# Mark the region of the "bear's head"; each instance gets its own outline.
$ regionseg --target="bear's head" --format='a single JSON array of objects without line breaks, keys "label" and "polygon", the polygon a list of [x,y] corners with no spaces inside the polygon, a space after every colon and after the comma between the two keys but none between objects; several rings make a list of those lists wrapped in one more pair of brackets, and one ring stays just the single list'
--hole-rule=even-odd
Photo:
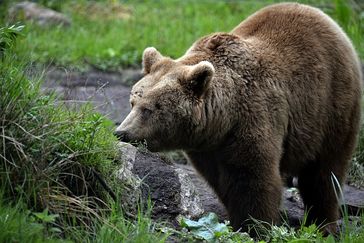
[{"label": "bear's head", "polygon": [[128,142],[137,141],[146,142],[148,148],[152,151],[159,151],[175,149],[186,149],[190,146],[191,136],[197,133],[196,129],[201,130],[201,106],[208,90],[215,71],[213,66],[210,62],[196,60],[188,65],[184,62],[164,57],[154,48],[150,47],[145,50],[143,54],[143,67],[144,77],[133,86],[130,97],[131,111],[115,132],[121,141]]}]

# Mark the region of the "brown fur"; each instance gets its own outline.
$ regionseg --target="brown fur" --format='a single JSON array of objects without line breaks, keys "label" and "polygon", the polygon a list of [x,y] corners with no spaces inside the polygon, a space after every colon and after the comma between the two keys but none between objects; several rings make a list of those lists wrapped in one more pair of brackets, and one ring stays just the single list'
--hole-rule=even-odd
[{"label": "brown fur", "polygon": [[338,217],[338,205],[331,181],[332,172],[342,184],[355,146],[360,123],[361,83],[361,73],[358,59],[350,41],[341,29],[327,16],[318,9],[299,4],[284,3],[269,6],[252,15],[229,33],[217,33],[201,38],[181,58],[174,60],[163,57],[153,48],[148,48],[144,54],[145,77],[133,87],[131,99],[134,109],[116,131],[125,140],[145,140],[152,151],[183,149],[193,164],[214,189],[228,210],[233,228],[245,227],[249,216],[269,222],[278,223],[282,188],[282,174],[298,176],[298,185],[309,214],[309,222],[334,222]]}]

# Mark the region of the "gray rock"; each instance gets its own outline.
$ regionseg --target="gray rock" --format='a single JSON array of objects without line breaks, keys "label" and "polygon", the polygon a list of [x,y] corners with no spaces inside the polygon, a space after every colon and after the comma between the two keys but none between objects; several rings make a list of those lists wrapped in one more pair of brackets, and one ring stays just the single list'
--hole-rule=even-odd
[{"label": "gray rock", "polygon": [[355,216],[359,215],[364,212],[364,191],[349,185],[345,185],[343,190],[344,196],[343,200],[345,204],[347,207],[349,215],[353,215]]},{"label": "gray rock", "polygon": [[129,144],[125,143],[119,143],[118,146],[121,153],[120,156],[120,160],[122,161],[121,166],[116,173],[116,175],[122,185],[123,190],[120,198],[123,205],[128,211],[132,215],[136,215],[138,210],[137,206],[142,193],[141,192],[141,185],[142,181],[138,176],[133,173],[133,168],[137,151],[135,147]]},{"label": "gray rock", "polygon": [[123,196],[131,197],[132,200],[127,199],[127,201],[134,201],[134,198],[141,196],[142,202],[146,203],[149,197],[153,205],[152,218],[160,220],[165,220],[175,225],[178,216],[182,216],[190,218],[196,218],[200,216],[204,213],[201,203],[195,188],[187,173],[173,165],[164,161],[156,154],[141,150],[137,150],[134,146],[120,142],[120,150],[126,163],[120,169],[117,174],[122,184],[129,181],[138,181],[137,185],[138,188],[133,190],[136,192],[135,196],[132,190],[126,192],[129,194]]},{"label": "gray rock", "polygon": [[283,217],[288,223],[290,226],[295,227],[300,226],[300,221],[302,220],[304,213],[304,205],[299,193],[298,189],[293,187],[294,188],[285,188],[283,192],[283,199],[281,207],[281,213]]},{"label": "gray rock", "polygon": [[198,174],[194,168],[190,165],[177,164],[176,166],[187,173],[191,179],[196,188],[196,190],[202,204],[202,206],[205,212],[212,212],[216,213],[220,220],[228,220],[228,216],[227,212],[225,208],[218,198],[214,191],[213,190],[202,177]]},{"label": "gray rock", "polygon": [[46,8],[32,2],[25,1],[16,4],[12,6],[9,10],[9,21],[13,22],[21,20],[27,20],[32,21],[40,26],[52,26],[57,25],[68,26],[72,23],[70,19],[64,15],[51,9]]},{"label": "gray rock", "polygon": [[178,176],[181,186],[181,203],[182,215],[184,215],[189,218],[195,218],[203,214],[204,212],[199,195],[196,191],[195,187],[194,187],[191,179],[187,173],[183,170],[179,168],[176,168],[175,170]]}]

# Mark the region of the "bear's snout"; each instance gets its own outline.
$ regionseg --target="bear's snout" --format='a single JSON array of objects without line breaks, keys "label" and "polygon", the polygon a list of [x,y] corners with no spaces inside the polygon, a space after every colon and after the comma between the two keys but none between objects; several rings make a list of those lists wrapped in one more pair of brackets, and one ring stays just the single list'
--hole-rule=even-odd
[{"label": "bear's snout", "polygon": [[115,131],[114,134],[121,142],[131,142],[130,136],[128,132],[124,131]]}]

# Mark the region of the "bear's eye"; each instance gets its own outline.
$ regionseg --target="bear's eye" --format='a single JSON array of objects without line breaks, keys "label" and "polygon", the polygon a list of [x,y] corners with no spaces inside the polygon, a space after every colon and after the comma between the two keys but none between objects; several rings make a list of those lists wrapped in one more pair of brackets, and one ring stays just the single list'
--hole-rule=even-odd
[{"label": "bear's eye", "polygon": [[161,104],[157,102],[155,105],[155,108],[159,110],[161,109]]},{"label": "bear's eye", "polygon": [[147,108],[142,108],[141,112],[142,110],[142,115],[144,119],[145,119],[149,118],[152,113],[152,110],[151,110]]}]

